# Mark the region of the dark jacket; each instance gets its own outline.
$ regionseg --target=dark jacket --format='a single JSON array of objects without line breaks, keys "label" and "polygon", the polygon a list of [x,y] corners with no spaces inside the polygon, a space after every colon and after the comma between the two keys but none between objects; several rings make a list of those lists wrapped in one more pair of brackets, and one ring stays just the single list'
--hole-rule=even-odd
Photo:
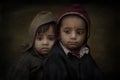
[{"label": "dark jacket", "polygon": [[42,70],[42,66],[41,68],[42,63],[45,58],[41,56],[39,56],[33,51],[29,52],[31,53],[27,53],[23,54],[23,55],[19,60],[17,63],[18,64],[13,65],[10,69],[7,76],[8,79],[6,80],[41,80]]},{"label": "dark jacket", "polygon": [[47,60],[45,61],[43,74],[44,76],[43,75],[43,80],[102,80],[102,73],[98,67],[97,66],[95,62],[92,58],[90,54],[86,54],[81,58],[80,59],[72,55],[66,55],[62,49],[59,43],[55,45],[51,54],[49,55]]},{"label": "dark jacket", "polygon": [[25,52],[25,54],[23,54],[23,55],[17,63],[18,64],[13,65],[10,69],[11,70],[7,72],[9,72],[7,76],[8,80],[41,80],[40,77],[41,79],[42,72],[42,68],[41,66],[45,57],[38,55],[37,54],[39,53],[36,53],[37,51],[36,52],[32,49],[34,49],[34,42],[36,34],[37,31],[40,26],[41,28],[41,25],[54,21],[54,23],[56,19],[55,17],[52,13],[52,12],[45,11],[41,11],[36,14],[36,15],[33,19],[30,25],[28,40],[28,42],[24,45],[23,46],[23,52]]}]

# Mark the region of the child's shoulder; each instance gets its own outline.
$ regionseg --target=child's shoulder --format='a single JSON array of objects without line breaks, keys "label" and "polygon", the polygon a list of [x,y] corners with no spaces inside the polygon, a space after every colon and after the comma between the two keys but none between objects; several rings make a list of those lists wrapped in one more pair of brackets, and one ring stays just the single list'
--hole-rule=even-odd
[{"label": "child's shoulder", "polygon": [[25,64],[29,63],[32,58],[32,55],[29,53],[23,53],[19,58],[17,61],[18,65],[20,63],[21,64]]}]

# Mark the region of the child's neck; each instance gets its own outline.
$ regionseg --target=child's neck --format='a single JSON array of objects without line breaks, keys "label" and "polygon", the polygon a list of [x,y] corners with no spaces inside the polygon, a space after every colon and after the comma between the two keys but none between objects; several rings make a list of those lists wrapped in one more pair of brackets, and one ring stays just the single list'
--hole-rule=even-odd
[{"label": "child's neck", "polygon": [[77,52],[79,52],[81,48],[82,47],[77,47],[79,48],[70,49],[70,51]]},{"label": "child's neck", "polygon": [[76,54],[80,54],[80,48],[76,49],[69,50],[73,53]]},{"label": "child's neck", "polygon": [[78,53],[80,51],[76,50],[78,51],[74,50],[71,50],[71,52]]},{"label": "child's neck", "polygon": [[77,57],[80,57],[80,50],[73,49],[75,50],[71,50],[71,53]]}]

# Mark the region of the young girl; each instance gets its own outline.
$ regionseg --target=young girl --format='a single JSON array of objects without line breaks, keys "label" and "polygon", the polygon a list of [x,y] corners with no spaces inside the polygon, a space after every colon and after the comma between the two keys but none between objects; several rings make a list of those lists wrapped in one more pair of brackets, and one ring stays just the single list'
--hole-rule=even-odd
[{"label": "young girl", "polygon": [[88,40],[90,33],[89,35],[90,24],[90,20],[88,15],[84,8],[78,4],[76,4],[69,7],[64,10],[63,11],[57,19],[57,25],[59,38],[59,42],[55,45],[44,65],[44,74],[43,76],[44,80],[102,80],[102,73],[91,56],[90,53],[89,46],[88,48],[87,41]]},{"label": "young girl", "polygon": [[14,67],[12,67],[10,71],[8,77],[9,75],[8,80],[41,80],[42,71],[42,67],[41,66],[43,61],[46,57],[47,55],[51,50],[56,40],[56,34],[55,19],[54,15],[50,12],[42,11],[44,12],[39,12],[35,17],[32,22],[29,30],[29,41],[27,46],[26,44],[24,51],[25,53],[23,55]]}]

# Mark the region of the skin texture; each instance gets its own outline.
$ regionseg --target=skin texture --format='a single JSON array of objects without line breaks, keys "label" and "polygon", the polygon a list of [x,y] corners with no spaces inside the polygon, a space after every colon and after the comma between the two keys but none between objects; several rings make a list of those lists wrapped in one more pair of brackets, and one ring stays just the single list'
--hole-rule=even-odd
[{"label": "skin texture", "polygon": [[61,26],[60,31],[60,39],[64,46],[74,52],[77,51],[75,52],[79,51],[84,42],[85,41],[87,32],[86,31],[86,25],[84,21],[84,20],[77,16],[68,16],[64,18],[63,19],[61,23],[61,24],[60,28]]},{"label": "skin texture", "polygon": [[40,54],[45,55],[43,54],[48,54],[48,51],[49,53],[54,44],[56,39],[55,38],[55,34],[52,27],[51,27],[48,29],[49,30],[43,33],[38,34],[40,35],[37,34],[35,40],[34,46],[37,52]]}]

